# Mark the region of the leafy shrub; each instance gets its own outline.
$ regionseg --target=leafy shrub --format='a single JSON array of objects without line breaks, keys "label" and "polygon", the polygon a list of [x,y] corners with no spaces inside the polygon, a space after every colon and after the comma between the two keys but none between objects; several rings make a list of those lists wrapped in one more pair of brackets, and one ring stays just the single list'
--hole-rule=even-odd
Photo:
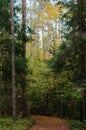
[{"label": "leafy shrub", "polygon": [[[83,127],[83,125],[80,121],[76,120],[70,120],[69,123],[70,130],[79,130],[79,128],[84,128]],[[80,130],[81,130],[82,129],[80,129]]]},{"label": "leafy shrub", "polygon": [[35,120],[29,119],[18,119],[17,121],[13,122],[14,121],[10,118],[1,118],[0,121],[0,130],[29,130],[29,128],[33,125],[34,121]]},{"label": "leafy shrub", "polygon": [[83,123],[84,128],[86,129],[86,120],[84,120]]}]

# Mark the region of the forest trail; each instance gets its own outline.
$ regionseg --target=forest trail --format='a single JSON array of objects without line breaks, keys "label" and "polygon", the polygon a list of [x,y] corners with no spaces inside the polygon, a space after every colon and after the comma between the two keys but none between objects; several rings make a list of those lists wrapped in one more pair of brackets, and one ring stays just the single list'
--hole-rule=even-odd
[{"label": "forest trail", "polygon": [[30,130],[68,130],[68,125],[66,121],[58,118],[49,117],[45,116],[32,116],[33,120],[34,118],[35,120],[36,121],[34,125]]}]

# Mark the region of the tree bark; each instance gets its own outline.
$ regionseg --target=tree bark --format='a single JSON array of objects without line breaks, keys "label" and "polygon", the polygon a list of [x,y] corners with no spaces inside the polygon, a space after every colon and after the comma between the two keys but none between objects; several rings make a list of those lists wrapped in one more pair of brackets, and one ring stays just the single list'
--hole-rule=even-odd
[{"label": "tree bark", "polygon": [[[45,49],[44,36],[44,26],[42,22],[41,26],[41,30],[42,40],[41,39],[43,53],[43,58],[45,61],[46,57]],[[40,0],[39,2],[39,6],[41,7],[39,7],[41,12],[43,12],[44,2],[44,0]],[[43,23],[43,18],[42,21]]]},{"label": "tree bark", "polygon": [[15,52],[14,39],[14,13],[13,0],[10,0],[11,6],[11,31],[12,43],[11,54],[12,58],[11,62],[12,66],[12,112],[13,120],[16,120],[17,116],[17,112],[16,101],[16,85],[15,72]]},{"label": "tree bark", "polygon": [[22,36],[23,34],[22,39],[23,53],[22,54],[25,59],[26,57],[26,0],[22,0],[22,32],[23,33]]},{"label": "tree bark", "polygon": [[78,0],[78,20],[79,30],[79,34],[78,38],[79,42],[79,52],[80,50],[79,59],[79,76],[80,80],[83,80],[85,77],[85,53],[86,55],[85,50],[86,46],[83,42],[82,44],[82,36],[84,32],[84,15],[83,17],[84,11],[84,4],[82,0]]},{"label": "tree bark", "polygon": [[[26,0],[22,0],[22,50],[23,48],[22,56],[25,62],[26,65]],[[26,91],[27,87],[27,85],[26,76],[27,78],[26,69],[24,73],[23,71],[22,78],[23,81],[22,86],[22,117],[27,117],[28,115],[28,108],[27,105],[28,107],[27,102],[27,91],[26,93],[27,89]]]}]

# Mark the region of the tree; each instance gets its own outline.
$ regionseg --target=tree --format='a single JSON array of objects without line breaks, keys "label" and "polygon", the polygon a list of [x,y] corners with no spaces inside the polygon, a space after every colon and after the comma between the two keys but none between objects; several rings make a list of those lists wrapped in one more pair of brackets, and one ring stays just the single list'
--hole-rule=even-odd
[{"label": "tree", "polygon": [[17,112],[16,99],[16,85],[15,72],[15,47],[14,42],[15,44],[14,39],[14,9],[13,5],[14,7],[13,0],[10,1],[11,5],[11,31],[12,45],[11,51],[12,59],[12,111],[13,119],[16,120],[17,116]]},{"label": "tree", "polygon": [[11,33],[10,18],[10,0],[2,0],[4,1],[0,1],[0,20],[1,18],[0,23],[0,67],[1,79],[0,77],[1,81],[1,87],[0,85],[1,91],[0,90],[1,99],[1,114],[2,116],[11,112],[12,110],[11,111],[12,106],[11,104],[11,100],[10,100],[12,96],[11,97],[12,93],[9,94],[9,93],[12,89],[11,88],[11,42],[10,37]]},{"label": "tree", "polygon": [[[22,56],[23,58],[25,63],[23,64],[26,64],[26,0],[22,0],[22,51],[23,49]],[[24,117],[28,116],[27,100],[27,91],[26,93],[27,89],[26,91],[27,85],[27,80],[26,82],[27,75],[26,68],[24,73],[23,71],[22,78],[23,82],[22,83],[22,117]],[[27,65],[26,66],[27,68]]]},{"label": "tree", "polygon": [[[57,50],[55,47],[56,51],[56,53],[51,53],[55,56],[52,58],[52,62],[51,65],[56,75],[57,86],[60,88],[63,93],[63,96],[67,96],[71,99],[72,98],[75,100],[76,97],[79,101],[82,100],[78,97],[81,97],[79,92],[77,91],[80,89],[85,87],[86,83],[86,70],[84,66],[86,66],[86,50],[86,46],[85,41],[86,43],[85,32],[86,32],[85,17],[86,15],[85,6],[84,6],[86,1],[85,1],[82,2],[81,0],[77,1],[72,0],[68,1],[61,1],[60,0],[61,4],[60,6],[58,2],[57,5],[62,11],[62,16],[60,20],[61,20],[63,27],[61,34],[63,36],[62,41],[62,43]],[[82,107],[83,106],[79,105],[79,109],[77,111],[79,112],[79,116],[80,114],[80,107]],[[86,108],[84,107],[83,112],[84,113],[86,112],[84,112]],[[66,79],[61,77],[65,77],[66,75]],[[64,87],[65,89],[67,91],[64,91]],[[80,116],[79,117],[76,118],[80,119]],[[70,94],[68,91],[70,91],[71,90]],[[72,106],[69,108],[72,109]],[[73,85],[74,86],[76,87],[73,88]],[[68,92],[68,96],[67,93],[64,92]],[[71,117],[72,117],[71,113],[70,116]],[[65,76],[61,76],[64,75],[65,73]],[[75,92],[73,91],[74,89],[75,91]],[[59,75],[59,79],[58,77]],[[71,89],[72,86],[72,90]],[[85,106],[85,104],[83,105]],[[84,5],[83,3],[84,2]],[[85,117],[84,118],[85,120]]]}]

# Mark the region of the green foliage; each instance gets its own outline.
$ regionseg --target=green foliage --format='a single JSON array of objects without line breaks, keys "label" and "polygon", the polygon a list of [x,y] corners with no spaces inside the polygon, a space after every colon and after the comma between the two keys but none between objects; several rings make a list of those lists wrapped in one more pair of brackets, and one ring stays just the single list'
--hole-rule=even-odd
[{"label": "green foliage", "polygon": [[84,122],[81,122],[77,120],[70,120],[68,121],[70,129],[71,130],[85,130],[85,127]]},{"label": "green foliage", "polygon": [[[80,89],[86,88],[86,30],[86,9],[85,4],[86,6],[86,0],[83,1],[79,0],[83,6],[83,8],[81,8],[82,5],[79,5],[78,0],[74,4],[72,0],[66,1],[59,0],[58,4],[62,12],[62,16],[60,20],[62,28],[61,33],[61,44],[57,49],[55,45],[55,40],[53,35],[55,27],[50,25],[48,32],[47,31],[47,22],[50,23],[46,18],[46,26],[43,31],[44,33],[44,37],[43,41],[46,47],[45,51],[46,58],[51,50],[52,56],[47,65],[47,60],[43,61],[42,56],[43,58],[41,45],[39,45],[39,41],[41,43],[42,38],[38,38],[39,34],[36,35],[38,29],[40,30],[39,24],[34,26],[34,22],[38,22],[33,20],[33,28],[36,28],[36,34],[29,26],[25,27],[21,27],[20,17],[16,14],[22,10],[19,4],[17,7],[16,1],[14,1],[15,11],[14,16],[15,14],[15,53],[16,59],[15,57],[16,71],[16,79],[18,106],[18,113],[22,113],[21,110],[22,90],[27,90],[28,105],[29,103],[31,106],[31,112],[37,114],[57,115],[62,117],[63,116],[76,119],[80,119],[79,114],[80,116],[81,99],[85,97],[80,95]],[[1,0],[0,3],[0,84],[0,108],[2,116],[7,115],[11,115],[11,87],[11,53],[10,20],[10,0]],[[19,130],[27,127],[28,123],[26,120],[19,120],[14,124],[11,119],[0,119],[0,124],[3,125],[1,130],[6,130],[6,126],[10,130],[13,128],[13,130]],[[31,42],[27,51],[29,55],[27,59],[22,56],[23,52],[22,41]],[[82,124],[78,121],[74,121],[72,120],[70,124],[74,127],[81,128]],[[52,48],[48,48],[48,44],[51,44]],[[37,17],[32,16],[32,19]],[[51,43],[47,43],[48,40]],[[13,124],[10,127],[9,124]],[[53,7],[53,12],[55,11]],[[27,78],[25,76],[28,74]],[[29,101],[29,100],[31,101],[31,105]],[[50,33],[48,37],[48,33]],[[28,36],[25,35],[28,34]],[[34,43],[33,41],[34,38]]]},{"label": "green foliage", "polygon": [[31,97],[32,110],[34,113],[38,112],[42,114],[45,110],[42,111],[42,106],[43,108],[46,101],[45,100],[46,94],[53,86],[53,81],[52,83],[53,78],[52,78],[51,74],[48,74],[50,70],[45,62],[40,59],[37,59],[33,57],[34,58],[29,59],[28,66],[28,68],[32,70],[32,71],[31,75],[29,72],[28,76],[29,90],[30,99]]},{"label": "green foliage", "polygon": [[29,119],[19,119],[15,122],[12,122],[14,121],[10,118],[0,118],[0,130],[27,130],[28,129],[29,130],[32,125],[33,125],[34,121],[34,120],[27,118]]},{"label": "green foliage", "polygon": [[[10,10],[9,2],[11,1],[7,0],[2,0],[4,1],[0,1],[0,20],[1,18],[0,23],[0,27],[1,33],[6,30],[9,32],[10,32],[10,17],[9,8]],[[4,15],[3,16],[3,14],[4,14]],[[5,23],[5,21],[6,21],[6,22]]]}]

